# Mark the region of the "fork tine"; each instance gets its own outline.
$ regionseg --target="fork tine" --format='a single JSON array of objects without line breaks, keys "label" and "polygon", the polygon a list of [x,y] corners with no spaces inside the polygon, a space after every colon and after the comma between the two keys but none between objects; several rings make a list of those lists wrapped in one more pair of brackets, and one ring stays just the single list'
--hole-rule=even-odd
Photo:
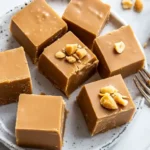
[{"label": "fork tine", "polygon": [[150,88],[150,73],[144,68],[142,69],[145,74],[149,77],[149,80],[147,80],[147,84]]},{"label": "fork tine", "polygon": [[144,71],[146,75],[150,78],[150,74],[145,68],[141,69]]},{"label": "fork tine", "polygon": [[143,71],[139,70],[139,72],[142,77],[145,81],[146,83],[150,80],[149,79],[145,74]]},{"label": "fork tine", "polygon": [[150,90],[144,82],[140,79],[139,75],[135,75],[136,78],[145,90],[148,94],[150,94]]},{"label": "fork tine", "polygon": [[137,79],[135,78],[133,79],[138,89],[148,102],[150,103],[150,98],[141,87]]}]

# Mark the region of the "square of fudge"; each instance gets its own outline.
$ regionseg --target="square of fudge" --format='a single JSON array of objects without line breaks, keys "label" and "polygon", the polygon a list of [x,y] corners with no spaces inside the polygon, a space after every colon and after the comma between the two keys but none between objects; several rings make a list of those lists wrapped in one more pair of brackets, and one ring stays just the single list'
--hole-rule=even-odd
[{"label": "square of fudge", "polygon": [[63,18],[66,22],[68,26],[69,30],[70,30],[85,44],[90,48],[92,47],[93,41],[100,33],[103,28],[105,25],[109,17],[110,13],[110,6],[106,4],[99,0],[71,0],[66,9],[63,15]]},{"label": "square of fudge", "polygon": [[[63,37],[59,39],[54,43],[45,49],[43,53],[41,55],[39,59],[38,67],[41,72],[59,89],[67,96],[68,96],[84,82],[92,76],[96,71],[98,63],[98,61],[96,57],[91,50],[90,50],[71,32],[67,32]],[[66,61],[66,59],[68,56],[66,54],[66,58],[64,58],[60,59],[56,58],[56,53],[64,50],[67,44],[76,44],[81,46],[79,47],[86,48],[83,50],[85,50],[87,54],[83,59],[79,60],[74,63],[70,63]]]},{"label": "square of fudge", "polygon": [[[103,36],[97,37],[93,45],[93,51],[96,55],[99,60],[99,63],[98,70],[102,78],[103,77],[104,78],[115,75],[120,74],[124,77],[126,77],[132,74],[136,73],[136,72],[144,67],[144,63],[145,59],[144,55],[138,42],[137,41],[133,31],[130,26],[124,26],[116,30],[111,32]],[[117,51],[115,49],[115,44],[120,42],[124,44],[125,47],[123,52],[121,53],[117,53]]]},{"label": "square of fudge", "polygon": [[66,117],[66,114],[65,103],[62,97],[60,96],[37,95],[28,94],[22,94],[19,96],[19,100],[17,114],[16,125],[15,129],[16,135],[16,141],[17,145],[24,147],[38,148],[47,149],[61,150],[61,149],[63,142],[64,129]]},{"label": "square of fudge", "polygon": [[18,100],[19,96],[21,93],[25,93],[29,94],[32,93],[32,85],[31,78],[28,65],[23,47],[19,47],[21,48],[18,48],[1,52],[0,53],[0,74],[0,105],[8,104],[14,102],[15,102]]},{"label": "square of fudge", "polygon": [[[77,101],[80,108],[82,112],[89,130],[92,136],[98,133],[104,132],[111,129],[122,125],[130,121],[135,111],[135,106],[127,88],[121,76],[122,75],[115,75],[117,76],[110,77],[106,79],[101,80],[91,83],[85,85],[80,92],[79,96],[77,97]],[[110,110],[103,107],[100,103],[100,98],[99,93],[101,88],[108,86],[110,86],[110,85],[114,87],[123,95],[127,97],[128,104],[125,106],[118,105],[118,109],[114,110]]]},{"label": "square of fudge", "polygon": [[58,38],[64,34],[67,30],[67,25],[46,2],[45,0],[34,0],[34,1],[17,13],[12,17],[10,28],[11,32],[14,37],[25,49],[25,50],[29,55],[34,63],[35,63],[45,47],[46,47]]}]

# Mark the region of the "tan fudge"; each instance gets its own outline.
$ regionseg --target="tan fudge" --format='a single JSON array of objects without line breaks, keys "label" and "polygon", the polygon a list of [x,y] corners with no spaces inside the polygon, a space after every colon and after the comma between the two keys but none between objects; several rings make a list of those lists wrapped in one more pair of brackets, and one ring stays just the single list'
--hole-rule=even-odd
[{"label": "tan fudge", "polygon": [[16,141],[19,146],[37,148],[48,149],[61,150],[61,148],[63,143],[63,139],[65,120],[65,102],[64,102],[62,97],[58,96],[35,95],[23,94],[21,94],[19,98],[19,99],[16,124]]},{"label": "tan fudge", "polygon": [[1,71],[0,80],[0,105],[4,104],[8,104],[17,101],[20,94],[23,93],[32,93],[32,87],[31,78],[29,70],[27,61],[25,55],[25,53],[22,47],[21,47],[19,48],[18,48],[1,52],[0,53],[0,73]]}]

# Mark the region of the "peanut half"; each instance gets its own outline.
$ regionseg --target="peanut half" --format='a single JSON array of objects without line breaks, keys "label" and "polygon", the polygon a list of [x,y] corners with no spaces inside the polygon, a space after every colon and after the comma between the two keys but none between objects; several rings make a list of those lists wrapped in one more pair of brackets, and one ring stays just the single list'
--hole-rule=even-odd
[{"label": "peanut half", "polygon": [[121,54],[125,49],[125,44],[121,41],[122,42],[115,43],[115,49],[117,53]]},{"label": "peanut half", "polygon": [[80,48],[82,49],[77,49],[76,53],[79,58],[79,59],[83,59],[87,54],[87,52],[85,48]]},{"label": "peanut half", "polygon": [[141,0],[136,0],[134,6],[135,11],[140,12],[143,10],[143,1]]},{"label": "peanut half", "polygon": [[66,54],[70,56],[71,55],[75,53],[78,47],[78,44],[66,44],[66,49],[65,47]]},{"label": "peanut half", "polygon": [[102,87],[100,90],[100,95],[103,96],[103,94],[108,93],[110,94],[118,92],[118,91],[114,86],[110,85],[108,86]]},{"label": "peanut half", "polygon": [[100,104],[105,108],[107,109],[114,110],[118,109],[118,107],[116,103],[112,97],[111,98],[110,94],[107,93],[104,95],[103,96],[100,100]]},{"label": "peanut half", "polygon": [[66,58],[67,62],[71,63],[72,64],[76,62],[76,58],[72,56],[67,56]]},{"label": "peanut half", "polygon": [[58,51],[55,55],[56,58],[61,59],[65,58],[66,55],[64,55],[66,54],[61,51]]},{"label": "peanut half", "polygon": [[122,0],[122,5],[123,9],[131,9],[133,5],[133,2],[130,0]]},{"label": "peanut half", "polygon": [[115,93],[111,96],[113,96],[113,98],[116,102],[117,103],[123,106],[127,106],[128,102],[127,100],[123,99],[123,96],[119,93]]}]

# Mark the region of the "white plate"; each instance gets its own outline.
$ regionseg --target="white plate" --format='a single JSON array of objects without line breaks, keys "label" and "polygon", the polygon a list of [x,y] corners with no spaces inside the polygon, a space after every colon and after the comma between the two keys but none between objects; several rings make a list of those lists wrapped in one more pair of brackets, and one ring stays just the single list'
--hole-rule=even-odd
[{"label": "white plate", "polygon": [[[66,125],[64,140],[64,145],[63,150],[106,150],[118,141],[128,127],[128,124],[122,126],[102,134],[99,134],[93,137],[90,137],[86,124],[80,110],[75,102],[76,97],[80,90],[80,88],[74,92],[71,96],[69,100],[66,99],[62,93],[58,90],[42,75],[38,71],[36,66],[32,64],[30,60],[27,56],[31,73],[33,85],[33,91],[35,94],[39,94],[43,92],[50,95],[59,95],[63,96],[67,104],[67,108],[69,112],[67,120]],[[1,106],[0,109],[0,141],[7,147],[13,150],[25,150],[16,146],[14,133],[16,113],[16,108],[17,104],[9,104],[11,105]],[[20,46],[14,39],[9,32],[9,28],[10,20],[11,16],[26,5],[24,4],[21,6],[15,7],[14,9],[9,11],[5,15],[0,18],[0,51],[1,51],[13,48]],[[126,77],[125,81],[133,98],[137,108],[136,113],[140,111],[144,102],[144,100],[140,97],[136,88],[133,82],[133,76],[131,76],[127,78]],[[119,16],[112,11],[111,13],[111,17],[109,22],[106,26],[101,34],[104,34],[108,32],[118,28],[126,24]],[[56,1],[52,0],[47,1],[55,10],[61,16],[68,2],[64,0],[58,0]],[[93,77],[86,82],[87,83],[101,79],[100,78],[97,72]]]}]

